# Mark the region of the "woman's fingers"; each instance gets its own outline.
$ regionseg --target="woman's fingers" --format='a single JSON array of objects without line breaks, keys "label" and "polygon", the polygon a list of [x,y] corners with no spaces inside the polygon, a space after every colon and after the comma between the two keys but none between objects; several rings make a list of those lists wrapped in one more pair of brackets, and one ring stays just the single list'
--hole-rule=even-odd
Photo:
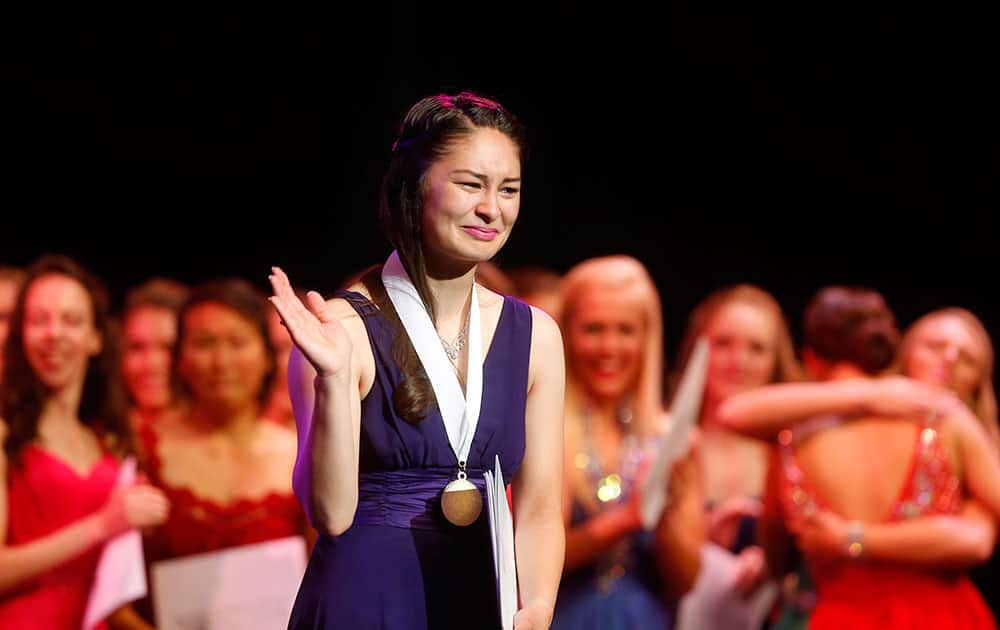
[{"label": "woman's fingers", "polygon": [[317,291],[308,291],[306,297],[309,309],[317,318],[322,323],[328,323],[332,318],[328,310],[326,301]]},{"label": "woman's fingers", "polygon": [[311,311],[305,307],[296,295],[286,274],[279,267],[272,267],[272,274],[268,276],[275,294],[268,300],[275,306],[283,322],[290,332],[294,329],[299,329],[310,319],[315,317]]}]

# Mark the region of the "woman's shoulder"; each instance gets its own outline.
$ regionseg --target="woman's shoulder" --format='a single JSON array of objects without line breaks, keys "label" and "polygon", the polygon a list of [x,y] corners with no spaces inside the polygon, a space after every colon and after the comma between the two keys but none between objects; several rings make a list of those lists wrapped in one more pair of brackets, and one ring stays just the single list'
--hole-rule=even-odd
[{"label": "woman's shoulder", "polygon": [[[961,403],[954,406],[943,412],[924,421],[924,429],[935,429],[940,437],[941,443],[952,465],[961,476],[964,445],[973,442],[988,443],[992,441],[981,421],[968,407]],[[923,432],[922,437],[932,435]]]},{"label": "woman's shoulder", "polygon": [[374,302],[371,294],[367,287],[362,283],[358,282],[338,291],[335,295],[326,299],[326,303],[336,316],[342,319],[347,318],[354,318],[358,316],[357,310],[351,302],[359,302],[366,303],[374,307]]},{"label": "woman's shoulder", "polygon": [[377,307],[373,301],[372,297],[366,286],[359,282],[351,285],[325,301],[332,315],[342,323],[351,335],[352,340],[356,343],[367,342],[367,332],[361,314],[367,309],[373,312],[377,311]]},{"label": "woman's shoulder", "polygon": [[531,354],[533,358],[541,359],[546,365],[552,363],[562,365],[564,361],[564,348],[562,335],[559,326],[551,316],[537,307],[525,305],[530,318],[531,326]]},{"label": "woman's shoulder", "polygon": [[562,345],[562,336],[560,328],[558,324],[552,316],[543,310],[535,306],[523,302],[516,298],[510,298],[522,305],[526,312],[530,314],[533,332],[538,335],[544,340]]}]

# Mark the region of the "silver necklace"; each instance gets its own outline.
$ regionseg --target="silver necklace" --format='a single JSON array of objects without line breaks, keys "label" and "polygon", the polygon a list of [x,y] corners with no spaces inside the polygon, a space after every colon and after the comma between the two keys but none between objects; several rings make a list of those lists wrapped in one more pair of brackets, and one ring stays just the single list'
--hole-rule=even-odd
[{"label": "silver necklace", "polygon": [[449,342],[439,335],[442,346],[449,359],[454,363],[457,361],[459,354],[466,344],[469,323],[467,318],[465,323],[453,341]]}]

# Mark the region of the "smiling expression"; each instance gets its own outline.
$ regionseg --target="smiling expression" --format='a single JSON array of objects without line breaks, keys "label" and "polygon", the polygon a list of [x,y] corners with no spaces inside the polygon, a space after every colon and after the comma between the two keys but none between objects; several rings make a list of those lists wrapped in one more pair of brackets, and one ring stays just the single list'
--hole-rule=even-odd
[{"label": "smiling expression", "polygon": [[568,321],[567,346],[573,376],[587,394],[596,400],[615,400],[635,389],[642,361],[642,353],[646,327],[642,311],[636,304],[609,297],[606,291],[595,287],[583,289],[574,301],[572,314]]},{"label": "smiling expression", "polygon": [[99,353],[102,346],[100,334],[95,325],[92,302],[86,288],[75,279],[59,274],[42,275],[31,284],[25,297],[25,311],[23,327],[23,347],[28,361],[42,383],[52,391],[83,383],[86,374],[88,360]]}]

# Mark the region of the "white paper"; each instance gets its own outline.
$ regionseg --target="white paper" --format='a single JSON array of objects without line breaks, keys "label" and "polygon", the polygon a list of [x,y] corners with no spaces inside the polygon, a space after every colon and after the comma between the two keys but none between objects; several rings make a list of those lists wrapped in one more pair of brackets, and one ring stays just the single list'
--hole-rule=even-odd
[{"label": "white paper", "polygon": [[517,611],[518,598],[513,525],[512,516],[507,500],[506,490],[498,455],[495,457],[495,471],[485,471],[484,475],[486,483],[488,513],[499,606],[502,626],[502,630],[512,630],[514,617]]},{"label": "white paper", "polygon": [[295,536],[154,563],[152,567],[152,579],[155,617],[157,630],[270,630],[287,627],[294,600],[305,570],[306,556],[304,539]]},{"label": "white paper", "polygon": [[646,529],[654,529],[666,505],[668,485],[673,464],[685,455],[689,446],[689,436],[699,418],[708,364],[709,344],[705,338],[700,338],[697,342],[688,361],[670,408],[671,423],[666,433],[657,441],[655,457],[642,484],[640,514],[643,525]]},{"label": "white paper", "polygon": [[[141,533],[134,528],[108,541],[103,548],[96,570],[83,621],[82,630],[89,630],[101,622],[119,608],[146,595],[147,587]],[[115,486],[124,486],[134,484],[136,477],[136,459],[130,455],[121,464]]]},{"label": "white paper", "polygon": [[773,581],[766,581],[746,598],[735,588],[737,556],[713,543],[706,543],[701,550],[701,566],[695,585],[679,602],[676,630],[759,630],[765,617],[769,612],[778,594],[778,585]]}]

